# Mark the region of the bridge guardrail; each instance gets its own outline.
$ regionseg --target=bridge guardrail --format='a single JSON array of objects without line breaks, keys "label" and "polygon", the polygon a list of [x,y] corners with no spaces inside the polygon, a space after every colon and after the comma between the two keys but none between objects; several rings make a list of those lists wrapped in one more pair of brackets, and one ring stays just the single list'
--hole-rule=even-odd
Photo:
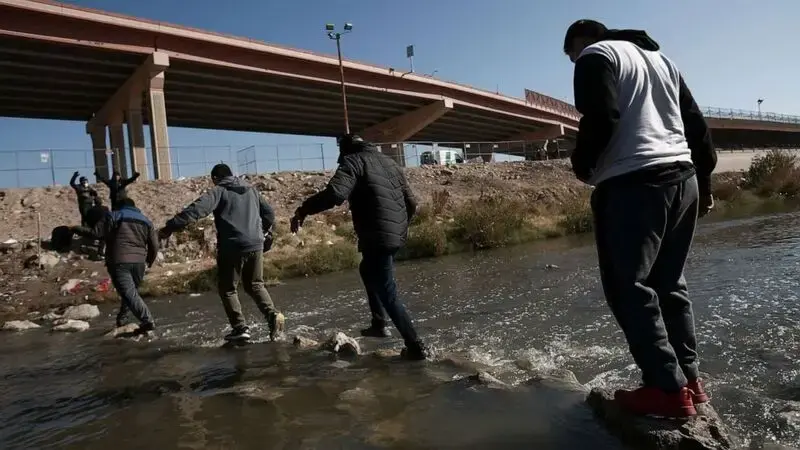
[{"label": "bridge guardrail", "polygon": [[770,112],[762,112],[737,109],[731,109],[708,107],[701,107],[703,114],[707,117],[726,119],[740,119],[760,121],[774,122],[796,124],[800,124],[800,116],[774,113]]}]

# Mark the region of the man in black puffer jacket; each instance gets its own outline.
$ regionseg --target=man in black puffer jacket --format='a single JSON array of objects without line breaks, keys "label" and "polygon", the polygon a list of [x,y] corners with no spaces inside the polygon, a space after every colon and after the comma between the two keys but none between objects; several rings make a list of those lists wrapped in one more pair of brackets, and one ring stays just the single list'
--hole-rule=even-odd
[{"label": "man in black puffer jacket", "polygon": [[418,336],[406,309],[397,296],[397,288],[394,276],[394,256],[406,243],[409,223],[416,210],[416,202],[401,168],[391,159],[357,136],[345,135],[339,139],[340,154],[338,169],[324,190],[307,199],[296,211],[291,223],[291,232],[297,232],[306,217],[333,208],[348,200],[362,258],[360,273],[366,289],[373,322],[370,327],[362,330],[362,335],[372,337],[388,337],[392,334],[386,327],[388,315],[404,339],[406,347],[403,352],[405,358],[420,360],[429,357],[429,352]]}]

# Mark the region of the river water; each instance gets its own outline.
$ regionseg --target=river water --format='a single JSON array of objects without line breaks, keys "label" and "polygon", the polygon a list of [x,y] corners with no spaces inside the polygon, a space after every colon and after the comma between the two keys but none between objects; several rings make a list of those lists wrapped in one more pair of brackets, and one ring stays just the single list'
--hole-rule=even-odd
[{"label": "river water", "polygon": [[[51,335],[44,331],[3,335],[0,352],[0,449],[379,449],[510,449],[621,448],[620,444],[597,423],[579,396],[540,388],[514,394],[477,392],[451,381],[470,372],[470,366],[485,367],[505,382],[518,383],[530,378],[529,370],[570,369],[586,385],[615,387],[639,382],[621,335],[602,298],[593,247],[586,237],[404,264],[397,269],[400,289],[423,335],[446,357],[434,362],[415,363],[369,357],[350,362],[333,360],[330,355],[297,351],[289,342],[265,343],[266,326],[255,325],[255,344],[235,349],[219,348],[226,326],[221,306],[214,295],[150,300],[160,328],[153,341],[104,340],[100,337],[113,320],[110,306],[87,333]],[[800,421],[785,411],[800,404],[800,308],[797,273],[800,262],[800,214],[787,214],[702,225],[687,272],[697,315],[702,366],[715,407],[738,436],[755,449],[772,442],[795,446],[800,440]],[[286,312],[289,331],[322,337],[338,329],[354,335],[367,319],[366,303],[357,274],[347,273],[287,283],[271,290],[277,305]],[[383,343],[368,339],[360,341],[365,350],[401,346],[398,339]],[[254,323],[258,324],[254,305],[243,295],[242,300]]]}]

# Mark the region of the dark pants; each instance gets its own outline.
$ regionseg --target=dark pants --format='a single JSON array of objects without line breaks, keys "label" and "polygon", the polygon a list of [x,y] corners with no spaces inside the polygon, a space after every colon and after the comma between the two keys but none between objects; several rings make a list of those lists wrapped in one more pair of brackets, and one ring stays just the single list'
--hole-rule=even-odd
[{"label": "dark pants", "polygon": [[143,280],[145,272],[145,263],[117,263],[115,264],[109,264],[107,268],[113,285],[120,296],[121,300],[121,304],[117,319],[117,326],[124,324],[129,310],[139,321],[141,324],[150,324],[154,322],[147,306],[138,292],[138,288]]},{"label": "dark pants", "polygon": [[263,251],[245,252],[219,250],[217,256],[218,278],[218,290],[227,316],[232,328],[236,329],[246,326],[246,323],[238,296],[237,288],[240,280],[246,293],[252,298],[263,315],[268,319],[278,312],[265,286],[263,278]]},{"label": "dark pants", "polygon": [[392,321],[408,346],[419,344],[419,338],[414,328],[409,314],[397,295],[397,288],[394,276],[394,263],[395,251],[363,251],[362,260],[359,267],[360,274],[366,290],[372,318],[372,326],[379,328],[385,327],[387,323],[387,315]]},{"label": "dark pants", "polygon": [[667,186],[627,185],[615,185],[613,181],[598,185],[592,196],[592,207],[595,223],[595,233],[602,283],[607,301],[626,338],[634,360],[641,370],[645,385],[657,387],[667,391],[676,391],[698,376],[695,329],[693,312],[683,271],[693,238],[698,215],[698,184],[695,176],[684,182]]}]

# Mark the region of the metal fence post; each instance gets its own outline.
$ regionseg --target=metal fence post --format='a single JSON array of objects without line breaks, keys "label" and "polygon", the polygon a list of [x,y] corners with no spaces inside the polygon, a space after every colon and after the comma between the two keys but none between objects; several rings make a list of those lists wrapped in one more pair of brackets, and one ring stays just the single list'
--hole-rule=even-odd
[{"label": "metal fence post", "polygon": [[49,152],[50,168],[51,169],[52,185],[54,186],[56,185],[56,181],[54,163],[54,155],[52,149],[49,149],[48,152]]},{"label": "metal fence post", "polygon": [[326,165],[324,151],[324,144],[319,144],[320,146],[320,151],[322,163],[322,170],[325,171],[326,169]]}]

